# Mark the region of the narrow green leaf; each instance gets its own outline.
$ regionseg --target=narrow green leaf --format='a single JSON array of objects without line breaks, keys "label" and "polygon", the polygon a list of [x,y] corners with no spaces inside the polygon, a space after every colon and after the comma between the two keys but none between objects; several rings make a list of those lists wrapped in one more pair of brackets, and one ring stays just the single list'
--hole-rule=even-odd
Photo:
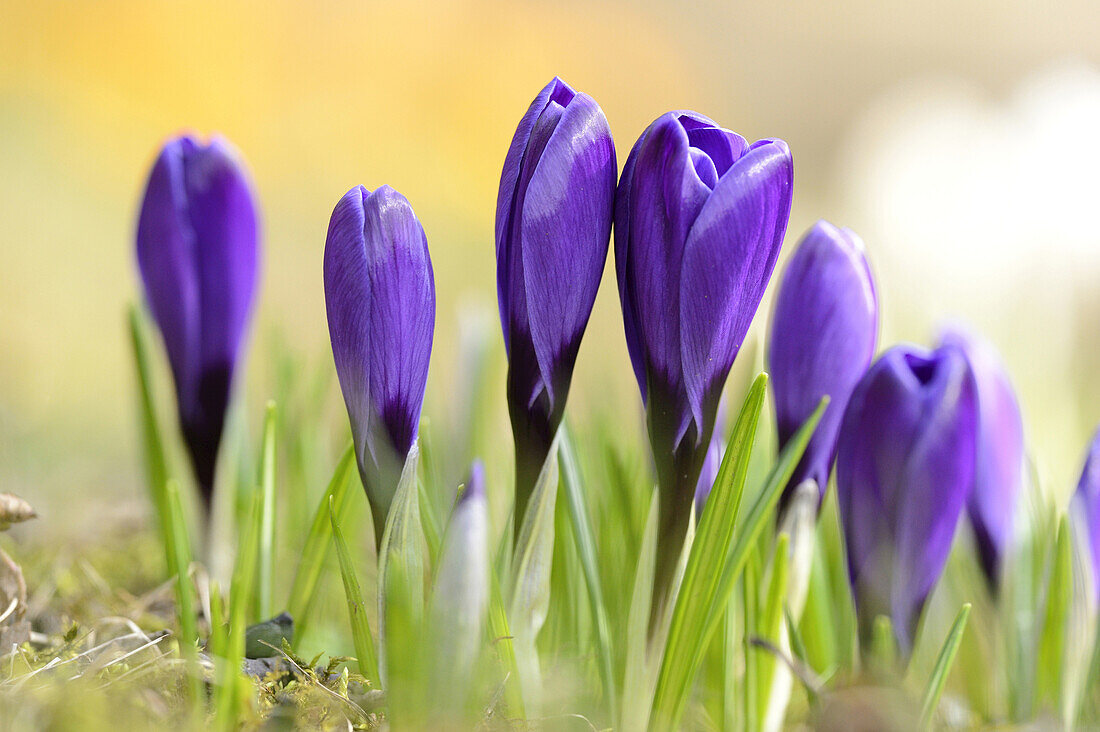
[{"label": "narrow green leaf", "polygon": [[441,523],[428,490],[426,481],[418,479],[418,501],[420,512],[420,519],[425,540],[428,551],[428,566],[437,567],[442,538]]},{"label": "narrow green leaf", "polygon": [[758,540],[765,526],[773,515],[783,490],[804,452],[829,402],[828,396],[822,398],[817,408],[799,429],[784,448],[745,520],[740,522],[736,541],[729,553],[719,585],[721,589],[715,599],[716,606],[712,607],[707,622],[708,633],[713,631],[723,609],[721,605],[729,595],[754,543]]},{"label": "narrow green leaf", "polygon": [[921,717],[922,727],[926,729],[930,727],[932,717],[937,707],[954,659],[959,648],[971,609],[971,603],[965,603],[957,615],[938,655],[932,672],[928,681],[923,698]]},{"label": "narrow green leaf", "polygon": [[598,568],[595,541],[584,498],[575,453],[568,433],[563,425],[561,429],[560,448],[560,460],[567,503],[578,554],[587,585],[589,605],[596,630],[600,672],[604,694],[609,707],[613,727],[619,727],[618,698],[615,683],[611,635]]},{"label": "narrow green leaf", "polygon": [[784,614],[787,630],[790,640],[791,649],[793,658],[812,670],[812,668],[809,662],[805,644],[796,622],[791,615],[789,608],[784,608]]},{"label": "narrow green leaf", "polygon": [[1036,677],[1040,702],[1049,702],[1057,708],[1061,701],[1062,677],[1068,612],[1073,591],[1072,564],[1072,541],[1067,517],[1063,516],[1059,523],[1046,597],[1046,612],[1040,639]]},{"label": "narrow green leaf", "polygon": [[[784,533],[779,535],[773,554],[770,567],[770,575],[762,614],[757,629],[757,634],[777,647],[781,647],[779,638],[783,621],[783,609],[786,603],[790,557],[789,551],[790,537]],[[759,673],[757,679],[757,708],[764,712],[766,720],[769,709],[769,700],[777,660],[775,656],[758,648],[754,648],[750,651],[757,653]]]},{"label": "narrow green leaf", "polygon": [[722,651],[722,730],[737,730],[737,713],[739,707],[737,693],[737,671],[741,656],[740,650],[742,647],[740,643],[738,604],[732,601],[727,604]]},{"label": "narrow green leaf", "polygon": [[[690,558],[677,604],[677,615],[685,605],[679,626],[675,614],[653,704],[658,729],[670,729],[676,726],[685,707],[690,687],[702,659],[703,650],[723,616],[725,607],[738,577],[764,527],[773,515],[783,489],[794,470],[828,403],[826,396],[780,454],[776,464],[744,521],[737,523],[736,541],[728,552],[745,478],[756,424],[764,396],[766,374],[761,374],[754,383],[734,429],[699,529],[700,538],[706,532],[712,534],[709,541],[696,540],[691,553],[699,552],[700,564],[705,561],[706,569],[701,571],[697,565],[695,575],[689,584],[692,563]],[[708,592],[697,594],[701,582],[710,585]],[[732,463],[735,455],[738,465],[735,473]],[[716,490],[719,499],[713,503]]]},{"label": "narrow green leaf", "polygon": [[[490,572],[491,588],[489,611],[489,622],[490,638],[499,658],[504,674],[504,697],[511,717],[525,719],[526,714],[514,644],[505,608],[499,581],[495,572]],[[506,530],[505,535],[511,539],[511,532]]]},{"label": "narrow green leaf", "polygon": [[229,625],[224,661],[214,695],[215,717],[215,730],[236,730],[241,701],[241,678],[248,613],[252,604],[259,564],[259,545],[262,517],[262,494],[257,490],[253,495],[248,521],[242,526],[242,532],[233,573],[230,596]]},{"label": "narrow green leaf", "polygon": [[147,476],[147,487],[156,515],[165,549],[166,567],[169,574],[174,573],[176,568],[175,545],[171,535],[170,519],[166,493],[168,477],[167,459],[154,397],[147,330],[143,313],[139,305],[131,304],[128,311],[128,324],[138,384],[141,412],[143,447]]},{"label": "narrow green leaf", "polygon": [[651,726],[658,730],[671,730],[677,727],[708,639],[703,632],[708,611],[717,603],[718,583],[732,537],[742,495],[758,419],[766,393],[767,375],[760,374],[751,387],[729,440],[723,461],[691,548],[681,587],[675,603],[669,635],[656,688],[651,715]]},{"label": "narrow green leaf", "polygon": [[276,404],[270,400],[266,406],[258,471],[260,492],[262,499],[258,578],[258,584],[256,592],[256,604],[258,611],[258,619],[271,617],[274,598],[275,532],[275,512],[276,508],[275,481]]},{"label": "narrow green leaf", "polygon": [[554,522],[559,473],[558,468],[558,452],[559,438],[555,438],[532,492],[518,537],[512,566],[511,599],[508,617],[515,640],[524,700],[530,713],[532,707],[536,708],[541,684],[541,679],[535,640],[545,621],[549,607],[551,571],[554,542]]},{"label": "narrow green leaf", "polygon": [[331,546],[332,526],[329,514],[329,500],[333,499],[338,522],[342,524],[351,504],[352,484],[358,485],[358,481],[352,478],[356,471],[356,464],[353,446],[349,444],[339,462],[315,513],[308,536],[303,547],[287,603],[287,611],[295,621],[295,648],[300,647],[310,620],[320,577]]},{"label": "narrow green leaf", "polygon": [[406,459],[386,521],[379,552],[378,591],[380,637],[379,670],[383,686],[386,690],[392,727],[417,729],[422,726],[424,717],[423,690],[425,664],[423,648],[424,578],[423,533],[420,518],[417,481],[419,454],[418,446],[415,442]]},{"label": "narrow green leaf", "polygon": [[755,552],[750,552],[750,557],[745,564],[741,591],[743,614],[743,640],[742,651],[744,659],[744,670],[742,682],[743,712],[744,723],[743,729],[750,732],[757,729],[759,713],[756,692],[758,674],[759,656],[752,651],[750,644],[751,637],[755,634],[760,613],[757,593],[760,582],[760,562]]},{"label": "narrow green leaf", "polygon": [[208,644],[208,650],[212,658],[223,658],[226,652],[227,642],[227,621],[223,596],[220,587],[217,582],[213,580],[210,584],[209,592],[210,612],[210,636]]},{"label": "narrow green leaf", "polygon": [[202,699],[201,673],[197,661],[197,649],[198,637],[194,601],[194,587],[189,575],[191,561],[189,535],[183,513],[177,484],[170,479],[165,485],[165,502],[168,545],[172,547],[170,559],[176,563],[169,569],[175,577],[175,585],[180,632],[179,643],[180,652],[185,661],[191,704],[200,704]]},{"label": "narrow green leaf", "polygon": [[636,701],[651,698],[655,677],[656,665],[647,650],[647,629],[651,608],[656,559],[656,548],[658,532],[659,496],[654,488],[641,541],[627,621],[626,650],[622,696],[622,730],[645,730],[650,712],[649,705]]},{"label": "narrow green leaf", "polygon": [[338,559],[348,608],[350,625],[360,674],[377,685],[379,681],[378,662],[373,638],[369,625],[363,596],[349,549],[340,530],[335,508],[335,497],[329,496],[329,515],[333,541]]},{"label": "narrow green leaf", "polygon": [[871,634],[871,646],[869,659],[875,667],[875,672],[889,676],[898,672],[898,646],[891,619],[884,615],[874,617]]}]

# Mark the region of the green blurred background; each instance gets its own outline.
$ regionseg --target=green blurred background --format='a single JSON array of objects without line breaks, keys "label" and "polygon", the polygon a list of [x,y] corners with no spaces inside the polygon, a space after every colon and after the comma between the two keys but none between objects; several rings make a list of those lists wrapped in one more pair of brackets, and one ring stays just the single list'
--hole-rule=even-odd
[{"label": "green blurred background", "polygon": [[[251,170],[262,207],[264,252],[260,300],[244,382],[247,418],[255,426],[288,349],[300,359],[302,379],[331,370],[321,282],[321,255],[331,207],[350,186],[390,184],[408,196],[423,222],[434,260],[439,307],[426,414],[445,414],[456,399],[460,331],[489,333],[495,366],[502,375],[504,358],[495,319],[493,217],[500,166],[516,123],[533,96],[555,74],[596,98],[610,121],[621,161],[644,126],[667,109],[693,108],[750,138],[783,137],[795,152],[796,194],[787,247],[818,217],[861,233],[879,279],[884,345],[901,338],[929,342],[943,318],[961,319],[985,331],[1002,351],[1021,392],[1032,455],[1045,488],[1064,496],[1075,480],[1086,440],[1100,415],[1100,294],[1100,230],[1092,218],[1100,198],[1100,44],[1100,5],[1094,2],[881,2],[619,2],[457,0],[453,2],[23,2],[0,0],[0,489],[28,497],[49,522],[48,536],[103,528],[105,517],[144,512],[133,378],[124,326],[124,308],[138,293],[133,253],[136,211],[148,168],[163,138],[185,129],[223,133],[239,147]],[[612,409],[642,439],[640,408],[626,354],[611,261],[577,365],[570,410],[575,418]],[[335,379],[328,384],[328,412],[339,427]],[[758,367],[760,348],[749,347],[738,369]],[[758,344],[769,308],[763,305],[751,339]],[[500,380],[495,407],[507,441]]]}]

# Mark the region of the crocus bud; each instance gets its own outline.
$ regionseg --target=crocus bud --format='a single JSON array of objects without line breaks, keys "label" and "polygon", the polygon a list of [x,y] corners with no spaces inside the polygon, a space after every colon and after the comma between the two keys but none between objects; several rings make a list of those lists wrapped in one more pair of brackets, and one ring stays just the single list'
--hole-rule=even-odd
[{"label": "crocus bud", "polygon": [[617,167],[613,140],[603,112],[590,96],[574,90],[556,77],[536,97],[519,123],[505,159],[498,196],[495,228],[498,302],[508,359],[507,394],[516,452],[516,496],[515,527],[521,526],[526,505],[563,414],[578,349],[593,306],[607,254],[612,220]]},{"label": "crocus bud", "polygon": [[486,609],[490,594],[488,542],[488,507],[485,487],[484,466],[475,460],[465,487],[454,508],[443,542],[431,600],[430,625],[433,665],[429,690],[431,695],[430,706],[437,711],[436,729],[450,729],[462,718],[471,685],[471,669],[477,661]]},{"label": "crocus bud", "polygon": [[224,140],[216,136],[206,143],[187,135],[169,140],[162,149],[150,173],[138,221],[136,237],[137,259],[149,307],[163,337],[175,383],[180,425],[207,514],[211,506],[215,468],[233,380],[252,307],[257,274],[258,246],[257,212],[251,188],[236,151]]},{"label": "crocus bud", "polygon": [[885,352],[854,389],[842,422],[837,451],[838,502],[846,541],[850,577],[862,630],[867,638],[876,616],[889,616],[902,654],[909,654],[923,605],[942,572],[974,477],[978,412],[976,389],[963,352],[947,344],[931,352],[912,346],[898,344]]},{"label": "crocus bud", "polygon": [[978,411],[977,452],[973,485],[969,495],[967,510],[974,533],[980,562],[992,589],[997,587],[1005,555],[1010,545],[1015,511],[1024,473],[1023,428],[1020,410],[1012,385],[992,344],[959,329],[945,331],[940,342],[960,348],[966,358],[977,387]]},{"label": "crocus bud", "polygon": [[615,232],[616,269],[628,348],[647,414],[647,425],[661,492],[657,592],[667,589],[684,538],[699,474],[710,440],[721,390],[773,271],[789,218],[794,168],[785,142],[765,139],[752,144],[694,112],[670,112],[653,122],[634,145],[623,171],[616,197]]},{"label": "crocus bud", "polygon": [[372,192],[357,185],[337,203],[330,220],[324,255],[324,282],[329,332],[336,368],[350,419],[360,474],[370,502],[376,541],[380,543],[387,515],[404,461],[417,436],[431,350],[435,315],[434,279],[424,231],[406,198],[386,185]]},{"label": "crocus bud", "polygon": [[1070,512],[1074,519],[1074,524],[1079,535],[1083,533],[1086,538],[1081,542],[1088,547],[1096,599],[1100,601],[1100,429],[1093,436],[1078,485],[1070,504]]},{"label": "crocus bud", "polygon": [[848,398],[873,359],[877,332],[877,299],[861,239],[849,229],[839,229],[821,220],[802,238],[780,281],[771,327],[768,358],[775,402],[779,446],[781,450],[827,394],[831,399],[781,499],[784,508],[797,485],[810,478],[817,484],[820,498],[825,492],[835,453],[837,436]]}]

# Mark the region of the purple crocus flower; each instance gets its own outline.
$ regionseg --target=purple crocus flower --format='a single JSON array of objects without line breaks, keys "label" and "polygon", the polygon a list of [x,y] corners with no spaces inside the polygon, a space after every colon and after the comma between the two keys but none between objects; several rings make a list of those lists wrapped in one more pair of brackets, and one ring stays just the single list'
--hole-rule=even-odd
[{"label": "purple crocus flower", "polygon": [[1087,535],[1085,542],[1089,549],[1093,582],[1096,598],[1100,601],[1100,429],[1093,436],[1078,485],[1070,505],[1070,512],[1075,520],[1075,527]]},{"label": "purple crocus flower", "polygon": [[978,421],[977,393],[963,351],[946,344],[933,351],[900,344],[886,351],[864,376],[853,392],[841,425],[837,456],[837,479],[839,506],[846,541],[850,576],[862,629],[868,632],[876,615],[890,616],[902,653],[910,652],[921,611],[946,562],[958,522],[974,478]]},{"label": "purple crocus flower", "polygon": [[958,328],[945,331],[940,343],[953,345],[964,353],[976,383],[978,402],[978,439],[974,481],[969,496],[967,508],[976,541],[979,559],[992,589],[997,587],[1004,556],[1010,544],[1014,514],[1023,477],[1024,464],[1023,425],[1019,406],[1009,378],[994,348],[990,343]]},{"label": "purple crocus flower", "polygon": [[252,189],[235,150],[218,136],[206,143],[186,134],[166,142],[151,170],[140,212],[136,236],[137,260],[148,304],[164,340],[175,383],[179,419],[206,513],[210,510],[217,457],[242,341],[252,308],[258,265],[258,222]]},{"label": "purple crocus flower", "polygon": [[788,146],[780,140],[765,139],[752,144],[709,119],[693,112],[670,112],[654,121],[634,145],[624,168],[616,196],[615,235],[616,268],[628,348],[647,413],[647,422],[661,496],[659,547],[658,588],[668,584],[686,531],[691,502],[709,443],[722,387],[766,288],[780,250],[790,211],[794,169]]},{"label": "purple crocus flower", "polygon": [[496,238],[498,302],[508,360],[507,394],[516,452],[516,499],[515,524],[518,531],[531,492],[563,414],[579,344],[590,315],[606,260],[612,220],[617,168],[613,139],[603,112],[590,96],[574,90],[556,77],[536,97],[519,123],[505,159],[497,201]]},{"label": "purple crocus flower", "polygon": [[376,542],[381,542],[382,533],[403,463],[417,436],[433,337],[435,313],[434,278],[424,230],[405,197],[386,185],[372,192],[358,185],[338,201],[330,220],[324,255],[324,282],[329,332],[336,368],[350,419],[360,474],[371,506]]},{"label": "purple crocus flower", "polygon": [[827,394],[830,402],[784,492],[781,504],[785,506],[796,487],[808,478],[816,482],[820,496],[824,496],[835,453],[837,436],[848,398],[873,359],[877,332],[877,301],[873,280],[860,238],[849,229],[840,229],[820,220],[803,238],[787,266],[780,283],[771,326],[768,358],[774,393],[779,445],[781,450]]}]

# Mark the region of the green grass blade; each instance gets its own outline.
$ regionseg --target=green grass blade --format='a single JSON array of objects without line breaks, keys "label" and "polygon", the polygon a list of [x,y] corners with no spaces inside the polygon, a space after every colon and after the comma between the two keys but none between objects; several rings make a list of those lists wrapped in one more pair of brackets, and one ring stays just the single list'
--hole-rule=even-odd
[{"label": "green grass blade", "polygon": [[[503,597],[496,573],[491,571],[491,590],[489,610],[489,630],[491,639],[504,673],[504,697],[511,717],[525,720],[526,714],[513,638],[504,605]],[[510,531],[504,534],[510,538]]]},{"label": "green grass blade", "polygon": [[[706,557],[707,571],[721,572],[719,577],[704,575],[705,580],[692,579],[691,585],[686,572],[677,605],[678,614],[681,603],[685,604],[684,615],[678,628],[675,616],[673,621],[675,637],[670,633],[654,703],[654,716],[658,729],[674,729],[683,712],[692,681],[702,659],[703,650],[722,618],[730,593],[764,527],[773,515],[781,494],[803,453],[828,403],[827,396],[787,444],[744,521],[739,522],[733,547],[721,557],[713,554],[729,546],[751,450],[751,442],[763,399],[766,377],[762,373],[753,384],[731,436],[715,487],[720,498],[713,511],[711,501],[716,494],[712,491],[697,536],[701,536],[705,530],[713,535],[708,542],[697,539],[692,551]],[[704,581],[712,587],[704,598],[685,588],[696,586]],[[734,459],[739,463],[736,471],[727,463]],[[704,602],[710,603],[706,608],[697,606]],[[663,710],[659,717],[656,713],[659,708]]]},{"label": "green grass blade", "polygon": [[242,527],[242,533],[233,572],[230,597],[229,624],[225,654],[214,696],[215,714],[215,730],[236,730],[242,691],[241,678],[249,610],[252,605],[259,562],[259,545],[262,517],[262,495],[258,490],[253,496],[248,519]]},{"label": "green grass blade", "polygon": [[651,698],[654,680],[653,673],[656,669],[654,659],[649,658],[647,629],[651,608],[656,559],[656,549],[658,530],[659,497],[657,491],[653,490],[647,519],[642,537],[628,615],[622,697],[623,729],[644,729],[648,722],[649,706],[636,700]]},{"label": "green grass blade", "polygon": [[730,437],[722,464],[697,531],[674,608],[672,621],[651,711],[651,726],[659,730],[671,730],[677,727],[707,642],[702,632],[707,615],[717,599],[718,583],[732,537],[742,495],[758,419],[766,394],[767,375],[760,374],[751,387]]},{"label": "green grass blade", "polygon": [[555,509],[559,475],[558,462],[558,438],[555,438],[532,492],[518,537],[512,565],[511,598],[508,616],[515,639],[524,699],[529,708],[536,705],[541,685],[540,672],[535,640],[545,621],[549,608],[554,536]]},{"label": "green grass blade", "polygon": [[1038,683],[1038,696],[1041,702],[1050,702],[1056,709],[1061,702],[1062,674],[1065,653],[1065,643],[1068,614],[1072,593],[1072,546],[1068,520],[1064,516],[1059,523],[1049,582],[1047,587],[1045,618],[1040,638],[1036,679]]},{"label": "green grass blade", "polygon": [[793,658],[812,670],[808,657],[806,647],[797,623],[793,618],[788,607],[784,607],[784,615],[786,626],[790,641],[791,650]]},{"label": "green grass blade", "polygon": [[175,577],[175,587],[180,631],[179,642],[180,652],[185,661],[191,704],[198,704],[202,699],[201,675],[197,661],[197,651],[198,635],[194,602],[194,588],[189,575],[191,560],[188,532],[182,509],[178,487],[174,481],[168,481],[165,486],[167,542],[172,548],[171,560],[176,564],[169,569]]},{"label": "green grass blade", "polygon": [[265,619],[271,617],[274,598],[275,535],[275,512],[276,508],[275,477],[276,404],[270,400],[266,406],[259,466],[258,470],[260,491],[262,498],[258,578],[258,584],[256,592],[256,605],[259,618]]},{"label": "green grass blade", "polygon": [[613,653],[610,628],[605,606],[596,553],[596,545],[582,490],[576,457],[568,433],[563,425],[561,429],[560,460],[569,516],[578,554],[587,585],[589,605],[596,631],[600,675],[604,688],[604,695],[609,707],[613,727],[619,727],[619,715],[618,700],[613,669]]},{"label": "green grass blade", "polygon": [[744,569],[744,578],[741,585],[743,616],[743,636],[744,670],[742,687],[744,730],[752,731],[757,729],[759,713],[755,691],[758,677],[759,656],[750,648],[750,639],[755,634],[760,612],[757,592],[760,580],[760,562],[753,552]]},{"label": "green grass blade", "polygon": [[737,695],[737,669],[740,659],[739,648],[739,618],[737,603],[732,601],[727,604],[722,651],[721,697],[722,701],[722,730],[737,730],[737,713],[739,705]]},{"label": "green grass blade", "polygon": [[706,621],[707,634],[711,634],[720,620],[724,604],[742,570],[751,550],[773,515],[783,490],[798,463],[828,404],[828,397],[824,397],[816,409],[785,446],[752,507],[743,522],[739,523],[736,542],[730,550],[718,585],[720,589]]},{"label": "green grass blade", "polygon": [[378,591],[380,637],[379,669],[383,685],[386,690],[391,724],[394,728],[416,729],[421,727],[425,711],[423,689],[425,662],[423,649],[424,579],[423,532],[421,526],[417,484],[419,449],[415,442],[406,459],[386,521],[379,552]]},{"label": "green grass blade", "polygon": [[441,524],[425,480],[418,480],[418,500],[420,511],[420,520],[428,552],[428,566],[433,567],[437,566],[442,539],[442,533]]},{"label": "green grass blade", "polygon": [[141,413],[143,449],[147,475],[147,486],[157,519],[165,549],[166,567],[169,574],[176,572],[175,543],[171,536],[169,509],[166,495],[168,476],[167,459],[153,392],[148,331],[142,309],[136,304],[131,304],[128,311],[128,323],[138,385]]},{"label": "green grass blade", "polygon": [[[788,534],[780,534],[776,543],[771,562],[771,572],[762,615],[757,630],[757,635],[780,648],[780,636],[783,620],[783,611],[786,601],[790,563],[789,545],[791,540]],[[777,660],[775,655],[757,647],[749,650],[758,655],[757,706],[767,720],[770,709],[770,699]]]},{"label": "green grass blade", "polygon": [[210,597],[210,637],[208,643],[208,650],[212,658],[223,658],[226,652],[227,636],[227,621],[223,595],[217,582],[211,582],[209,591]]},{"label": "green grass blade", "polygon": [[318,583],[332,544],[332,525],[329,516],[329,499],[333,498],[338,521],[341,525],[351,504],[352,485],[358,486],[359,481],[353,478],[356,472],[356,464],[353,446],[349,444],[338,464],[314,515],[310,530],[305,542],[287,602],[287,611],[295,621],[295,648],[300,647],[311,619],[314,600],[317,594]]},{"label": "green grass blade", "polygon": [[338,559],[348,608],[350,625],[360,674],[374,683],[379,684],[378,662],[374,643],[367,616],[363,596],[349,549],[340,530],[335,508],[335,497],[329,496],[329,515],[333,541]]},{"label": "green grass blade", "polygon": [[965,603],[957,615],[938,655],[923,697],[921,716],[921,724],[924,729],[928,729],[946,683],[949,673],[963,636],[971,608],[970,603]]}]

